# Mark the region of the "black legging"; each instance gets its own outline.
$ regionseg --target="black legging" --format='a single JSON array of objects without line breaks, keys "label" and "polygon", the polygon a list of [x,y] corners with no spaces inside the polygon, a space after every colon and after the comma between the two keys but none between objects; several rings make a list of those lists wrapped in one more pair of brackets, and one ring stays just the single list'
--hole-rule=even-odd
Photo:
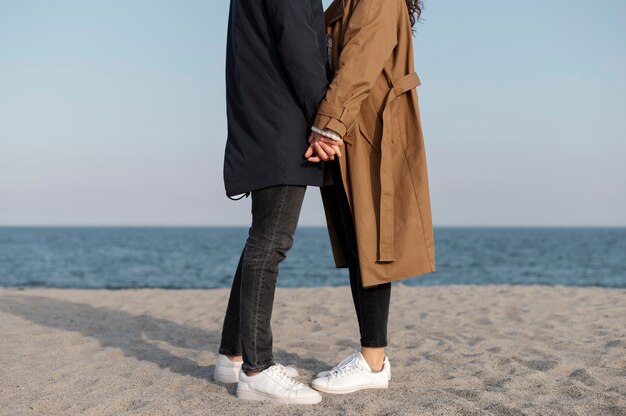
[{"label": "black legging", "polygon": [[387,283],[367,288],[362,287],[361,272],[358,260],[357,243],[354,223],[341,177],[339,160],[331,162],[334,186],[339,204],[342,230],[339,234],[345,237],[344,244],[349,260],[349,270],[351,290],[359,327],[362,347],[387,347],[387,329],[391,289],[391,284]]}]

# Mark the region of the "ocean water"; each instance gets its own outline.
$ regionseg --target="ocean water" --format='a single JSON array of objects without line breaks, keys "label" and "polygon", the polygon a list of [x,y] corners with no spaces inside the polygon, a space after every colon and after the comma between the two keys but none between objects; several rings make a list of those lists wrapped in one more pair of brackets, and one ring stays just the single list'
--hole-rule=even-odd
[{"label": "ocean water", "polygon": [[[145,228],[16,228],[2,227],[0,231],[0,287],[121,288],[157,287],[162,288],[209,288],[230,287],[233,273],[247,235],[246,227]],[[435,229],[437,272],[405,280],[403,284],[414,285],[471,284],[538,284],[615,287],[626,287],[626,228],[487,228],[441,227]],[[321,227],[301,227],[297,233],[294,246],[281,268],[278,287],[340,286],[348,284],[347,270],[334,268],[327,230]]]}]

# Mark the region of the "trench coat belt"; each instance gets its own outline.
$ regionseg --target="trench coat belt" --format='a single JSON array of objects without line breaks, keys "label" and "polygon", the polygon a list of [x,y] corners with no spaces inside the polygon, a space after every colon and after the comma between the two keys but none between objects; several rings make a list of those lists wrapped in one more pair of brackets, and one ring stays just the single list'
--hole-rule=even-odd
[{"label": "trench coat belt", "polygon": [[378,261],[385,262],[390,262],[395,261],[394,198],[394,192],[392,154],[392,147],[399,143],[400,138],[394,137],[392,106],[392,102],[397,98],[420,85],[421,83],[417,74],[414,72],[392,82],[386,98],[382,115],[383,128],[380,151],[381,151],[380,172],[380,188],[381,192],[380,199],[379,222]]}]

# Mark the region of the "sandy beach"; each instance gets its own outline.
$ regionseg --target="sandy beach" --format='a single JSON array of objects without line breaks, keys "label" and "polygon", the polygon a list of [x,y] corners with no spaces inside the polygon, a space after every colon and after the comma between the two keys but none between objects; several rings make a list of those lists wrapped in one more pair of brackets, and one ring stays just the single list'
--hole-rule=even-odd
[{"label": "sandy beach", "polygon": [[[626,289],[531,286],[463,286],[411,287],[400,285],[393,288],[388,355],[393,369],[390,389],[335,396],[325,394],[322,404],[311,406],[290,406],[242,402],[234,396],[235,387],[211,381],[228,290],[128,290],[0,289],[0,414],[5,415],[292,415],[586,415],[626,415]],[[277,290],[273,322],[276,361],[298,367],[303,382],[309,381],[315,373],[334,364],[358,345],[357,329],[348,287]]]}]

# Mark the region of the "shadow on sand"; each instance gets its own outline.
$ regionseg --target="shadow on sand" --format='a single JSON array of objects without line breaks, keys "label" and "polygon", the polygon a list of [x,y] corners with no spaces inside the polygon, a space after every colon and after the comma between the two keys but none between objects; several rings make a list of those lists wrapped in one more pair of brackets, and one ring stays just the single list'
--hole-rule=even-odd
[{"label": "shadow on sand", "polygon": [[[144,314],[135,315],[119,310],[35,295],[2,295],[0,299],[0,310],[21,317],[39,325],[62,330],[75,332],[97,339],[103,347],[116,348],[123,352],[125,356],[144,361],[149,361],[164,369],[183,375],[190,376],[218,385],[223,385],[212,380],[215,365],[203,366],[188,358],[176,355],[154,344],[162,342],[178,348],[215,353],[218,349],[221,334],[216,331],[211,331]],[[281,350],[275,350],[275,358],[282,363],[291,364],[313,371],[318,371],[327,367],[327,363],[311,358],[303,358],[298,355]],[[234,393],[235,385],[228,386],[230,394]]]}]

